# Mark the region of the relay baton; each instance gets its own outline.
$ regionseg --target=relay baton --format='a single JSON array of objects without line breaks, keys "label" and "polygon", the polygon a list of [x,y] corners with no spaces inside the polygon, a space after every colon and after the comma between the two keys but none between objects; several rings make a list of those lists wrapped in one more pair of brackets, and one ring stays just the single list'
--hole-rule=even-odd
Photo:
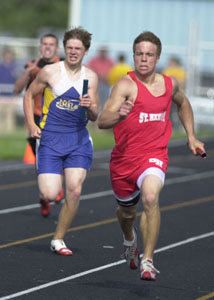
[{"label": "relay baton", "polygon": [[206,158],[207,156],[206,152],[205,152],[199,148],[196,148],[196,153],[202,157],[202,158]]},{"label": "relay baton", "polygon": [[[82,96],[86,94],[87,94],[88,90],[88,79],[84,79],[83,82],[83,89]],[[81,120],[85,120],[86,118],[86,108],[81,106],[80,115]]]}]

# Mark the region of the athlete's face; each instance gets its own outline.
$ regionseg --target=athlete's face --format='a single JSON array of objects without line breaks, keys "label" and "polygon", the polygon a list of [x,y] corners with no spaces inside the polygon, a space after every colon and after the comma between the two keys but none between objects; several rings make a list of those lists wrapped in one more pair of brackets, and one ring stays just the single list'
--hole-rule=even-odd
[{"label": "athlete's face", "polygon": [[49,62],[54,61],[54,60],[56,56],[57,50],[58,52],[58,47],[56,39],[52,37],[44,37],[40,45],[40,52],[43,59]]},{"label": "athlete's face", "polygon": [[67,41],[65,47],[66,60],[68,64],[73,65],[81,64],[85,54],[87,54],[87,52],[82,42],[78,39],[71,39]]},{"label": "athlete's face", "polygon": [[134,59],[135,67],[136,71],[141,75],[149,75],[156,71],[155,70],[156,65],[159,60],[159,58],[157,55],[157,47],[156,45],[152,43],[147,41],[143,41],[135,45]]}]

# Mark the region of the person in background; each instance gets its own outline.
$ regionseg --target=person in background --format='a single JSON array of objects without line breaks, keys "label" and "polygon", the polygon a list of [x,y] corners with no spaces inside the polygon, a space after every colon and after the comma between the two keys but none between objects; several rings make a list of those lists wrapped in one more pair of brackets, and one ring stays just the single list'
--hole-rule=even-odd
[{"label": "person in background", "polygon": [[[173,56],[169,58],[169,59],[167,67],[163,70],[162,74],[176,78],[180,86],[183,90],[184,91],[185,90],[187,75],[186,71],[182,66],[179,58],[175,56]],[[176,131],[177,130],[181,129],[181,124],[178,117],[177,113],[177,109],[175,104],[173,102],[172,107],[170,113],[170,118],[173,122],[173,127]]]},{"label": "person in background", "polygon": [[108,74],[108,82],[110,86],[112,86],[130,71],[134,70],[133,69],[132,66],[127,63],[126,62],[126,58],[124,54],[122,53],[121,52],[118,56],[118,61],[110,70]]},{"label": "person in background", "polygon": [[167,67],[164,69],[162,73],[167,76],[172,76],[176,78],[179,83],[180,87],[183,89],[185,89],[186,80],[187,76],[186,71],[182,66],[179,58],[175,56],[171,56],[173,57],[170,57]]},{"label": "person in background", "polygon": [[110,87],[108,81],[108,74],[110,70],[113,66],[114,65],[114,61],[109,55],[107,46],[104,45],[100,47],[100,48],[97,55],[91,58],[87,64],[87,66],[91,68],[93,71],[97,73],[99,82],[99,95],[101,107],[103,107],[104,103],[104,101],[108,98],[110,90]]},{"label": "person in background", "polygon": [[[62,172],[64,169],[64,174],[66,194],[65,201],[59,215],[56,231],[51,242],[51,250],[61,255],[72,255],[72,251],[66,247],[63,239],[78,210],[80,196],[83,183],[90,168],[92,163],[93,151],[92,141],[90,136],[86,127],[89,120],[96,121],[99,111],[98,81],[97,74],[89,68],[85,67],[82,62],[90,47],[91,41],[91,34],[82,28],[78,27],[65,32],[63,42],[65,54],[65,60],[45,66],[38,74],[36,78],[27,90],[24,99],[24,109],[26,120],[31,136],[40,140],[37,156],[38,174],[38,181],[40,193],[45,201],[54,201],[61,190],[62,186]],[[33,98],[43,90],[43,113],[40,122],[40,126],[36,125],[33,115]]]},{"label": "person in background", "polygon": [[13,86],[17,78],[17,65],[15,61],[15,58],[14,53],[12,49],[8,47],[4,47],[6,48],[3,48],[2,60],[0,63],[0,91],[2,95],[11,95],[13,92]]},{"label": "person in background", "polygon": [[[14,84],[14,88],[13,93],[17,94],[21,93],[23,90],[28,88],[39,72],[44,66],[58,62],[63,59],[57,56],[58,48],[58,39],[55,35],[51,33],[47,33],[40,38],[39,52],[39,56],[34,60],[30,61],[25,65],[23,73],[19,77]],[[42,96],[43,92],[42,91],[37,95],[35,96],[34,103],[34,117],[35,123],[39,126],[41,115],[42,117]],[[46,217],[49,215],[51,208],[50,203],[45,201],[40,195],[40,204],[41,212],[42,216]],[[29,137],[28,140],[30,144],[35,155],[36,155],[36,139],[33,137]],[[56,204],[64,198],[64,189],[62,188],[59,195],[55,198]]]},{"label": "person in background", "polygon": [[[115,197],[118,203],[117,217],[123,233],[124,256],[130,269],[136,269],[140,264],[140,279],[145,280],[156,280],[158,271],[154,266],[153,259],[155,247],[159,236],[160,226],[159,196],[164,184],[168,161],[168,151],[167,147],[171,134],[171,122],[168,118],[172,101],[176,103],[179,116],[187,135],[188,145],[193,154],[197,155],[196,149],[200,148],[204,152],[204,144],[195,138],[193,112],[189,101],[183,92],[177,80],[173,77],[169,77],[156,72],[156,66],[160,58],[162,46],[159,38],[151,32],[146,31],[137,36],[133,44],[133,56],[135,69],[116,83],[112,89],[110,96],[106,102],[98,120],[98,125],[100,129],[114,128],[115,146],[111,154],[110,167],[111,181]],[[141,216],[140,229],[144,247],[143,257],[140,261],[137,243],[137,234],[134,225],[137,207],[140,197],[144,208]]]}]

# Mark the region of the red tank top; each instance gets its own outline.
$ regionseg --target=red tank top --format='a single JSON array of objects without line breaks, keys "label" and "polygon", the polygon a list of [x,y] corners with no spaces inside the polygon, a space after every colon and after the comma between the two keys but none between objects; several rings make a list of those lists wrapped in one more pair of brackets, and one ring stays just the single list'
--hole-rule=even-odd
[{"label": "red tank top", "polygon": [[172,123],[169,119],[170,108],[172,101],[172,82],[170,78],[164,75],[165,87],[165,93],[162,95],[157,97],[152,95],[148,89],[137,79],[133,71],[128,73],[131,78],[136,82],[138,89],[138,93],[132,110],[127,118],[115,125],[114,130],[115,142],[115,146],[112,153],[114,155],[120,155],[131,156],[142,155],[149,152],[154,152],[159,149],[166,147],[171,136],[172,127]]}]

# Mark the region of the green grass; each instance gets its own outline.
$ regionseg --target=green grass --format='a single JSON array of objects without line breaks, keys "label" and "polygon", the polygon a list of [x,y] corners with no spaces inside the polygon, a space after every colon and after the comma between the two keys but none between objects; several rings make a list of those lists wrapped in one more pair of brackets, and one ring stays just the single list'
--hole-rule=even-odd
[{"label": "green grass", "polygon": [[[27,132],[23,129],[19,129],[15,132],[10,134],[2,133],[0,135],[0,160],[22,160],[23,158],[26,145]],[[97,150],[110,149],[114,146],[114,139],[113,135],[112,130],[100,130],[96,129],[96,130],[89,129],[90,133],[92,137],[95,151]],[[214,136],[213,131],[203,131],[196,134],[197,138],[202,138],[210,136]],[[171,139],[176,139],[185,138],[186,136],[184,132],[174,132]]]},{"label": "green grass", "polygon": [[0,160],[19,160],[23,158],[24,153],[26,145],[26,140],[27,134],[25,130],[23,129],[18,129],[20,130],[16,130],[16,132],[12,133],[1,133],[0,136]]},{"label": "green grass", "polygon": [[[26,139],[28,135],[25,129],[19,129],[15,131],[17,132],[11,133],[0,133],[0,160],[22,160],[23,158],[27,142]],[[105,149],[112,148],[114,144],[114,138],[111,130],[95,130],[97,131],[90,130],[90,134],[91,134],[93,140],[94,150],[100,150]]]},{"label": "green grass", "polygon": [[[213,130],[204,130],[202,131],[196,132],[195,134],[196,138],[201,139],[209,137],[214,137],[214,133]],[[171,140],[180,139],[186,138],[186,135],[184,131],[176,131],[172,133],[172,135]]]},{"label": "green grass", "polygon": [[100,150],[112,148],[114,145],[114,140],[113,131],[111,130],[98,130],[94,131],[90,131],[90,134],[92,138],[93,142],[94,150]]}]

